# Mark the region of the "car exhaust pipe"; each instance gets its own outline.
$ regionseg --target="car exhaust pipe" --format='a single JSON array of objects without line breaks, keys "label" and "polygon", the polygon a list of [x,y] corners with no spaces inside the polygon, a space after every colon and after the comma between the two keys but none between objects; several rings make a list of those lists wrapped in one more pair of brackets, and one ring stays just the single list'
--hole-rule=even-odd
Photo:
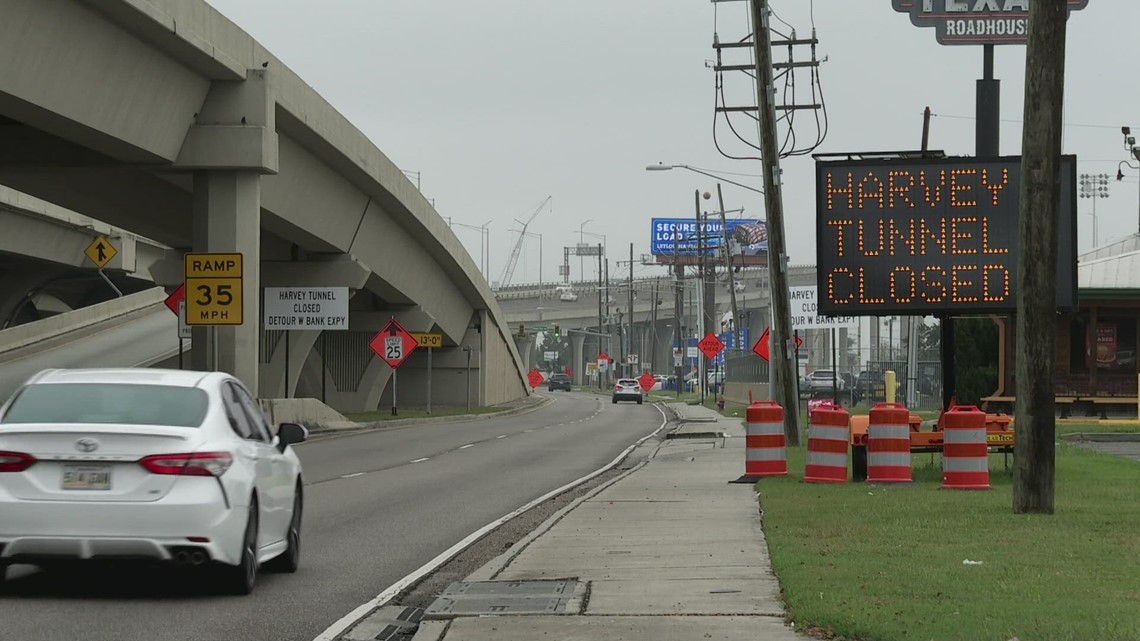
[{"label": "car exhaust pipe", "polygon": [[206,555],[201,551],[196,551],[190,554],[189,559],[191,565],[198,566],[202,564],[206,561]]},{"label": "car exhaust pipe", "polygon": [[186,565],[190,560],[190,554],[184,550],[180,550],[173,555],[173,560],[175,564],[180,565]]}]

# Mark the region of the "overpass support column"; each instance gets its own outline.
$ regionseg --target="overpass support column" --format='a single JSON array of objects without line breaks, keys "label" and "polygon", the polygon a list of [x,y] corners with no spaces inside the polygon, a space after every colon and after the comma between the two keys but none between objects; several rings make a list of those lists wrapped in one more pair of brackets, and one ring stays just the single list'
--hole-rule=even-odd
[{"label": "overpass support column", "polygon": [[573,383],[576,385],[582,385],[584,380],[584,371],[585,366],[584,357],[584,344],[586,335],[582,334],[571,334],[571,359],[573,375]]},{"label": "overpass support column", "polygon": [[523,369],[529,372],[532,367],[532,356],[534,339],[530,336],[522,337],[515,335],[514,340],[517,349],[522,360]]},{"label": "overpass support column", "polygon": [[[194,329],[192,362],[195,369],[218,370],[228,372],[241,380],[251,390],[258,391],[260,306],[260,173],[251,171],[199,171],[194,173],[194,194],[193,243],[195,252],[241,253],[243,266],[242,304],[243,324]],[[217,362],[213,363],[212,346],[209,335],[212,331],[217,335]],[[187,296],[198,295],[188,291]]]}]

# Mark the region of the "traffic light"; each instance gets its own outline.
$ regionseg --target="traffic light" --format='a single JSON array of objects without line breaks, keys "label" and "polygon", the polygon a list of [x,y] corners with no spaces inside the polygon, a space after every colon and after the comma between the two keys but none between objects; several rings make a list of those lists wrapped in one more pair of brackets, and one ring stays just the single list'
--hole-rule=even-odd
[{"label": "traffic light", "polygon": [[554,324],[553,327],[554,335],[556,338],[560,338],[561,336],[560,326],[558,324]]}]

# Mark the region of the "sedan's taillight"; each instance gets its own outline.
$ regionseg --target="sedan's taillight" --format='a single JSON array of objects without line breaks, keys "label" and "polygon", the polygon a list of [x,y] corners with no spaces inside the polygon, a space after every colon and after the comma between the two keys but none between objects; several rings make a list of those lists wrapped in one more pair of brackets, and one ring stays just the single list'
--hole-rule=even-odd
[{"label": "sedan's taillight", "polygon": [[23,472],[34,464],[38,460],[33,456],[27,453],[8,451],[0,451],[0,473],[14,473]]},{"label": "sedan's taillight", "polygon": [[191,453],[153,455],[139,459],[138,463],[152,473],[167,475],[212,476],[219,477],[227,471],[232,463],[232,455],[227,452],[197,452]]}]

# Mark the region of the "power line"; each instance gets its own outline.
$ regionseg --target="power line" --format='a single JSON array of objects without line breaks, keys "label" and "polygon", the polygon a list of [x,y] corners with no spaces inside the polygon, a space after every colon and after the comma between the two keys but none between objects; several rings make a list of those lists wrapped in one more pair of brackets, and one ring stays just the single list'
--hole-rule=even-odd
[{"label": "power line", "polygon": [[[1082,128],[1111,129],[1118,131],[1120,130],[1120,126],[1092,124],[1064,123],[1064,127]],[[931,116],[951,119],[968,120],[977,120],[972,116],[965,116],[944,114],[932,113]],[[1014,119],[1000,119],[1000,122],[1004,123],[1023,124],[1024,120]]]}]

